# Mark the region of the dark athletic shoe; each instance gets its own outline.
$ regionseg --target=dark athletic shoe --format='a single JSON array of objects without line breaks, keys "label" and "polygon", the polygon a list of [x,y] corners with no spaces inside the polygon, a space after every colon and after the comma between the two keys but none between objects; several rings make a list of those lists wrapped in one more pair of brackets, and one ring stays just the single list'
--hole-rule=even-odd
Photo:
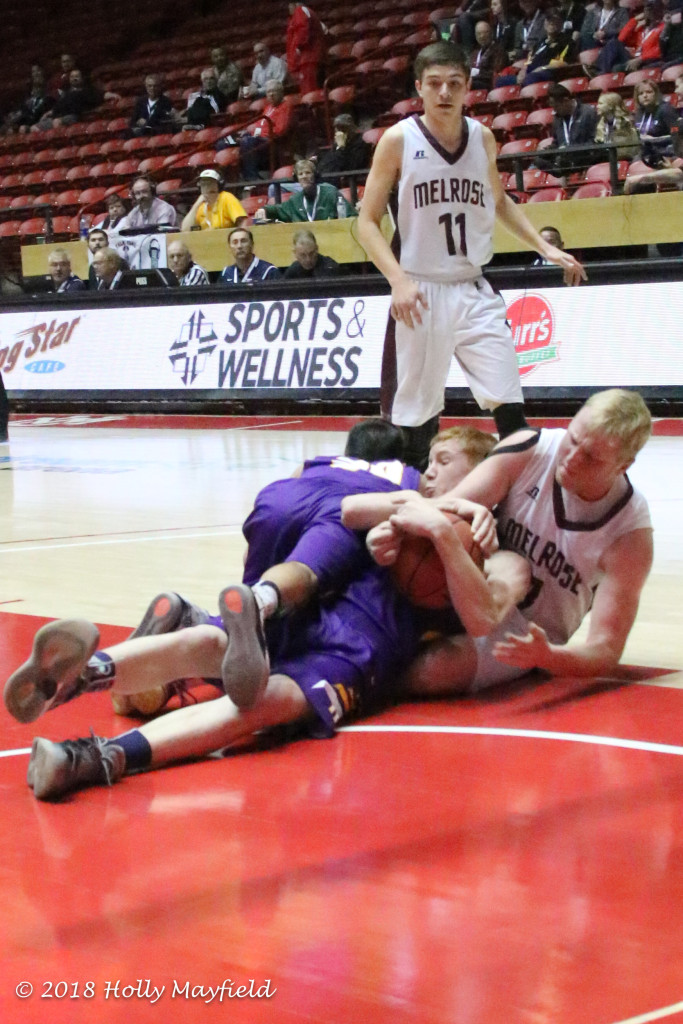
[{"label": "dark athletic shoe", "polygon": [[56,742],[41,738],[34,738],[27,776],[27,781],[37,799],[43,800],[54,799],[74,790],[95,785],[112,785],[122,777],[125,767],[125,753],[121,747],[94,735],[86,738]]},{"label": "dark athletic shoe", "polygon": [[[187,601],[175,592],[164,592],[157,595],[150,603],[140,623],[127,639],[133,639],[145,636],[165,634],[207,623],[210,617],[208,612]],[[175,694],[179,695],[183,704],[192,701],[182,679],[151,690],[132,694],[111,693],[112,704],[115,713],[123,716],[148,717],[159,712]]]},{"label": "dark athletic shoe", "polygon": [[186,628],[207,623],[210,617],[208,612],[188,602],[178,594],[173,592],[165,592],[157,595],[150,603],[140,623],[127,639],[132,639],[144,636],[165,634]]},{"label": "dark athletic shoe", "polygon": [[250,586],[234,585],[224,589],[219,597],[219,608],[222,620],[227,632],[227,649],[223,660],[221,673],[224,691],[238,708],[248,708],[253,706],[264,692],[268,680],[270,668],[267,647],[257,603]]},{"label": "dark athletic shoe", "polygon": [[99,631],[95,625],[85,620],[56,620],[44,626],[35,634],[31,657],[11,675],[5,686],[3,696],[7,709],[14,718],[23,723],[33,722],[47,710],[64,703],[87,691],[88,685],[82,674],[89,660],[98,647]]}]

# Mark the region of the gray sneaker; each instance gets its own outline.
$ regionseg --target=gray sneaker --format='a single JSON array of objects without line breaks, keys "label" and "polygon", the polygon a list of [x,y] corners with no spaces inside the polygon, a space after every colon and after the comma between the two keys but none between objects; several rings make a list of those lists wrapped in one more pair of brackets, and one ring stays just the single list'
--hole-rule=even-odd
[{"label": "gray sneaker", "polygon": [[99,642],[99,631],[95,625],[85,620],[74,619],[51,622],[39,629],[34,638],[31,657],[9,677],[4,689],[3,698],[7,709],[14,718],[23,723],[32,722],[47,710],[72,699],[87,690],[88,686],[82,674],[90,658],[97,649]]},{"label": "gray sneaker", "polygon": [[125,752],[121,747],[93,734],[86,738],[56,742],[41,738],[34,738],[27,776],[27,781],[37,799],[43,800],[54,799],[74,790],[95,785],[112,785],[122,777],[125,767]]},{"label": "gray sneaker", "polygon": [[152,600],[139,624],[128,639],[132,639],[144,636],[165,634],[186,628],[207,623],[210,617],[209,612],[189,602],[174,592],[164,592],[159,594]]},{"label": "gray sneaker", "polygon": [[233,585],[224,589],[219,597],[219,609],[227,634],[227,648],[223,660],[221,674],[224,691],[238,708],[248,708],[253,706],[265,690],[270,672],[269,658],[259,609],[251,588],[245,585]]}]

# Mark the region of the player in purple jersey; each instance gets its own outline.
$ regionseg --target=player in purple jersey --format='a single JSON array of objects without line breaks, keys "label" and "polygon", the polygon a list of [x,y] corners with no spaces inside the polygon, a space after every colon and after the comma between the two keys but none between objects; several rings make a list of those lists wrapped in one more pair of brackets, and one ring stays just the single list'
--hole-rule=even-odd
[{"label": "player in purple jersey", "polygon": [[[50,799],[85,785],[112,783],[127,773],[161,767],[175,760],[205,756],[251,734],[278,725],[312,723],[314,732],[329,735],[343,718],[364,713],[387,701],[394,691],[398,673],[416,650],[417,632],[412,610],[396,592],[386,571],[372,566],[335,598],[326,599],[270,623],[267,630],[272,664],[267,686],[253,707],[240,709],[228,696],[173,711],[111,740],[96,737],[57,744],[40,738],[35,739],[27,778],[38,799]],[[41,704],[34,716],[83,692],[114,687],[117,693],[134,694],[153,686],[160,689],[179,677],[191,681],[213,680],[220,672],[228,644],[225,630],[216,618],[206,623],[155,636],[138,636],[104,652],[96,652],[98,632],[95,626],[82,620],[52,623],[37,634],[31,659],[10,678],[4,693],[9,708],[30,707],[32,696]],[[473,455],[459,459],[459,441],[449,431],[436,440],[426,485],[433,494],[442,493],[482,458],[487,445],[471,443],[474,432],[465,430]],[[470,621],[475,603],[472,593],[463,592],[455,606],[466,625]]]}]

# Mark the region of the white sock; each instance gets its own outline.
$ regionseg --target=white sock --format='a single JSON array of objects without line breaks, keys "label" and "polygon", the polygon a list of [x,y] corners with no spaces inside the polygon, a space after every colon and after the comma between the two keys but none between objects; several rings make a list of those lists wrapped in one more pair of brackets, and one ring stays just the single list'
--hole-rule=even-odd
[{"label": "white sock", "polygon": [[258,606],[262,621],[264,621],[274,615],[278,610],[280,606],[280,594],[277,586],[273,583],[266,581],[260,581],[251,588]]}]

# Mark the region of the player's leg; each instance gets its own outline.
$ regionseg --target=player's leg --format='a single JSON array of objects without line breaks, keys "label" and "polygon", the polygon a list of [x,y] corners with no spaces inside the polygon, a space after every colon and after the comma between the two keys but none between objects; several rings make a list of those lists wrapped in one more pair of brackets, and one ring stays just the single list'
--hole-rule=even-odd
[{"label": "player's leg", "polygon": [[112,785],[125,775],[144,770],[161,768],[175,761],[203,757],[264,729],[305,719],[310,715],[310,707],[300,688],[292,679],[282,675],[272,675],[257,708],[242,712],[226,697],[178,709],[112,739],[93,736],[59,743],[36,737],[33,743],[27,779],[37,799],[54,799],[76,789],[94,785]]},{"label": "player's leg", "polygon": [[391,420],[402,427],[411,456],[406,461],[424,471],[429,457],[429,444],[438,429],[438,417],[444,406],[444,391],[453,351],[453,321],[448,304],[448,287],[422,281],[430,307],[422,312],[422,323],[409,328],[403,323],[395,324],[396,350],[396,371],[397,385],[391,408]]},{"label": "player's leg", "polygon": [[456,325],[456,345],[454,354],[466,378],[471,391],[480,408],[492,411],[500,439],[527,426],[524,414],[523,398],[512,334],[506,320],[506,308],[501,295],[482,277],[473,282],[467,282],[454,287],[453,321]]},{"label": "player's leg", "polygon": [[220,676],[220,669],[227,642],[223,630],[212,625],[200,626],[174,633],[136,638],[98,652],[99,630],[86,620],[58,620],[41,628],[34,638],[31,656],[7,681],[3,696],[7,709],[19,721],[32,722],[46,711],[85,693],[112,689],[124,694],[150,690],[181,678],[212,677]]}]

